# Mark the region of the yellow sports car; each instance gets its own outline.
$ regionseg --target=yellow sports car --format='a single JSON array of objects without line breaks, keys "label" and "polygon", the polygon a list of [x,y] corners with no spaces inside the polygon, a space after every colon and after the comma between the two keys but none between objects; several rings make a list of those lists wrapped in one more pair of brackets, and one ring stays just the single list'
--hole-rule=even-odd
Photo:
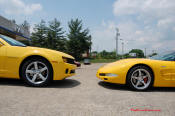
[{"label": "yellow sports car", "polygon": [[149,59],[125,59],[117,61],[113,63],[108,64],[100,68],[97,73],[97,77],[104,81],[112,83],[125,84],[129,86],[131,88],[137,90],[146,90],[152,86],[157,87],[175,87],[175,51],[171,51],[160,55],[155,56]]},{"label": "yellow sports car", "polygon": [[29,47],[9,37],[0,34],[0,77],[5,78],[9,78],[22,79],[28,84],[31,86],[44,86],[48,85],[51,80],[61,80],[67,77],[74,75],[75,73],[76,66],[74,62],[74,58],[71,56],[67,54],[60,52],[52,50],[34,47]]}]

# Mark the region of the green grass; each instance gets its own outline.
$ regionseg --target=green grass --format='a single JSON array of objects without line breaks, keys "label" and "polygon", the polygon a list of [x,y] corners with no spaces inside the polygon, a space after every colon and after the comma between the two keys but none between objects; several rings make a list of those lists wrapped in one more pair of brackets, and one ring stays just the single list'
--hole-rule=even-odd
[{"label": "green grass", "polygon": [[109,63],[117,61],[117,59],[91,59],[91,63]]}]

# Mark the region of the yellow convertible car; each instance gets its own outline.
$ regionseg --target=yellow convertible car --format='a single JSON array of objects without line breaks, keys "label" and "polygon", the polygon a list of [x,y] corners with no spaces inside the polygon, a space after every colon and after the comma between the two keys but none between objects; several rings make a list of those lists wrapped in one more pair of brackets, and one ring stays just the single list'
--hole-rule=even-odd
[{"label": "yellow convertible car", "polygon": [[51,80],[62,80],[67,77],[71,76],[75,74],[76,65],[74,63],[74,58],[71,56],[67,54],[60,52],[52,50],[34,47],[29,47],[9,37],[0,34],[0,77],[5,78],[9,78],[22,79],[28,84],[31,86],[44,86],[48,85]]},{"label": "yellow convertible car", "polygon": [[97,77],[104,81],[112,83],[125,84],[129,86],[131,88],[135,90],[146,90],[152,86],[157,87],[175,87],[175,51],[171,51],[160,55],[155,56],[149,59],[125,59],[117,61],[113,63],[108,64],[100,68],[97,73]]}]

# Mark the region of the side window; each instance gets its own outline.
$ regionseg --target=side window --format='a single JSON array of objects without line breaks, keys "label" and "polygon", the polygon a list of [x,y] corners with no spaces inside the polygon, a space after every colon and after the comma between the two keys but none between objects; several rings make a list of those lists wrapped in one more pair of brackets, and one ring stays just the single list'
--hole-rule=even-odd
[{"label": "side window", "polygon": [[175,55],[171,55],[167,57],[166,60],[167,61],[175,61]]},{"label": "side window", "polygon": [[174,62],[175,60],[175,55],[173,60]]},{"label": "side window", "polygon": [[175,61],[175,53],[172,58],[172,61]]}]

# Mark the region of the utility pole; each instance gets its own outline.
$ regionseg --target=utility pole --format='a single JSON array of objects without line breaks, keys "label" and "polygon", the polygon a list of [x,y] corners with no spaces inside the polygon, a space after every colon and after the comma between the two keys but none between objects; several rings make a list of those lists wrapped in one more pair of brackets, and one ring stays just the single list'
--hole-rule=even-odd
[{"label": "utility pole", "polygon": [[145,58],[146,56],[146,47],[145,49]]},{"label": "utility pole", "polygon": [[90,42],[91,46],[90,44],[90,51],[89,49],[90,53],[90,57],[91,57],[92,45],[92,37],[90,35]]},{"label": "utility pole", "polygon": [[120,35],[119,30],[120,29],[116,28],[116,58],[118,54],[118,38]]},{"label": "utility pole", "polygon": [[122,55],[124,55],[124,42],[122,42]]}]

